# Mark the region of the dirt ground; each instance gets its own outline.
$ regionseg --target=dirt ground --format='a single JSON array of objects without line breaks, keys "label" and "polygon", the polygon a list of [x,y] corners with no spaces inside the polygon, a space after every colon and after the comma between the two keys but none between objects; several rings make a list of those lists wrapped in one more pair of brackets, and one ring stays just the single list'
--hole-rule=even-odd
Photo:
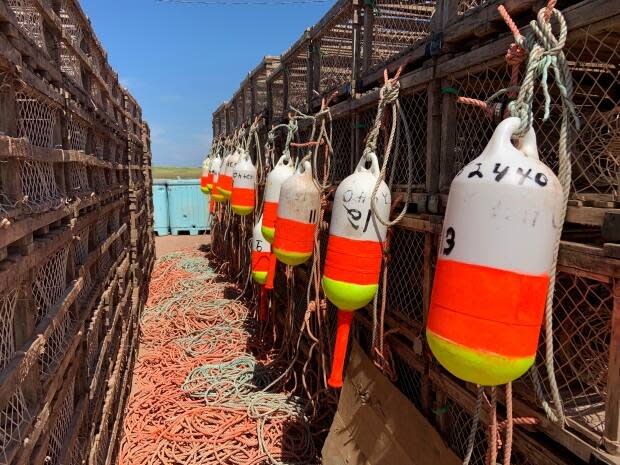
[{"label": "dirt ground", "polygon": [[158,258],[169,253],[187,248],[196,249],[204,245],[210,244],[211,240],[211,235],[201,235],[194,236],[186,235],[179,235],[177,236],[171,235],[160,237],[156,236],[155,241],[156,251],[156,255]]}]

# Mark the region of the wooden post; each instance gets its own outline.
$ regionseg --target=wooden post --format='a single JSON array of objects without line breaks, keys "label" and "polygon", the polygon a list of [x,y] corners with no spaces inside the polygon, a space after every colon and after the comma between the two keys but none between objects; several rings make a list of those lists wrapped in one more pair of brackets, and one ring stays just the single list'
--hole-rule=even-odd
[{"label": "wooden post", "polygon": [[[440,193],[448,193],[451,181],[453,177],[455,140],[456,134],[456,96],[451,93],[442,93],[441,100],[441,142],[439,176],[439,181],[438,185]],[[450,86],[450,82],[446,79],[441,79],[441,85],[442,89]]]},{"label": "wooden post", "polygon": [[441,155],[442,119],[441,108],[442,102],[440,84],[439,80],[432,80],[427,89],[427,135],[426,158],[426,172],[425,189],[429,196],[427,207],[430,213],[439,213],[439,201],[437,197],[439,190],[440,163]]},{"label": "wooden post", "polygon": [[17,116],[16,94],[13,86],[8,86],[4,92],[0,92],[0,133],[9,136],[16,137],[18,132],[17,125]]},{"label": "wooden post", "polygon": [[614,301],[611,322],[611,334],[609,350],[608,378],[607,383],[607,396],[605,410],[605,431],[603,440],[605,448],[609,453],[616,455],[620,455],[620,279],[615,279],[613,285],[613,291]]},{"label": "wooden post", "polygon": [[361,68],[362,58],[361,54],[362,48],[362,28],[360,0],[352,0],[353,10],[353,29],[352,46],[353,48],[351,86],[351,94],[352,98],[356,98],[358,83],[361,78],[361,74],[362,66]]},{"label": "wooden post", "polygon": [[365,2],[363,12],[364,12],[363,25],[362,67],[362,77],[366,76],[369,73],[372,66],[372,52],[374,28],[374,15],[373,8]]}]

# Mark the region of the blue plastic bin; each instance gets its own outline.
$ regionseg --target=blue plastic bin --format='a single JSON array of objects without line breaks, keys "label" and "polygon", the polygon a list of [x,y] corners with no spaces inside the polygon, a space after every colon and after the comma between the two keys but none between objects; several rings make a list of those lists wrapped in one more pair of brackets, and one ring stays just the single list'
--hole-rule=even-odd
[{"label": "blue plastic bin", "polygon": [[202,193],[199,179],[191,180],[167,180],[168,202],[169,220],[171,233],[175,235],[186,233],[191,235],[195,235],[203,233],[208,230],[209,218],[209,197]]},{"label": "blue plastic bin", "polygon": [[154,180],[152,188],[153,192],[154,216],[154,231],[159,236],[165,236],[170,234],[169,223],[169,215],[168,196],[166,183],[168,182],[164,180]]}]

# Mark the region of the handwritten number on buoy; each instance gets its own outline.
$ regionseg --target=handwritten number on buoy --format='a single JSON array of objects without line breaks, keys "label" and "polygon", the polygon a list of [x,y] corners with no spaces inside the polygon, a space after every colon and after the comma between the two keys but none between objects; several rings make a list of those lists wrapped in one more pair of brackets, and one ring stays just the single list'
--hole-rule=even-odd
[{"label": "handwritten number on buoy", "polygon": [[493,170],[493,173],[498,175],[494,178],[496,182],[500,182],[502,178],[506,175],[509,169],[509,166],[507,166],[502,170],[500,170],[501,165],[500,163],[496,163]]},{"label": "handwritten number on buoy", "polygon": [[479,178],[483,178],[483,173],[482,175],[481,168],[482,164],[480,163],[476,163],[477,167],[477,169],[473,171],[468,174],[468,178],[472,178],[472,177],[476,176]]},{"label": "handwritten number on buoy", "polygon": [[256,251],[258,252],[262,252],[262,243],[261,245],[262,240],[258,239],[256,239]]},{"label": "handwritten number on buoy", "polygon": [[361,219],[362,215],[362,214],[359,210],[351,208],[351,209],[347,208],[345,204],[344,208],[346,209],[348,217],[347,218],[349,222],[353,227],[353,228],[357,230],[359,229],[359,224],[355,224]]},{"label": "handwritten number on buoy", "polygon": [[453,227],[449,227],[446,231],[445,239],[446,247],[444,247],[443,252],[444,255],[448,255],[451,253],[455,246],[455,231]]}]

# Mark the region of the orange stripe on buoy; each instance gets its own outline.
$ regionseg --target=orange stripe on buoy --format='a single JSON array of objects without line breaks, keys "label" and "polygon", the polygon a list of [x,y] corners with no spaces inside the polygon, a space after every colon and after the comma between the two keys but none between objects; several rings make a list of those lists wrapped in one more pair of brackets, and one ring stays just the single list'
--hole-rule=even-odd
[{"label": "orange stripe on buoy", "polygon": [[311,223],[310,224],[278,217],[275,222],[276,235],[274,240],[273,247],[282,250],[290,252],[307,253],[312,253],[314,246],[314,235],[317,224]]},{"label": "orange stripe on buoy", "polygon": [[208,180],[208,176],[201,176],[200,185],[202,188],[207,187],[209,181]]},{"label": "orange stripe on buoy", "polygon": [[263,209],[263,216],[262,225],[266,227],[273,228],[276,220],[277,214],[278,202],[264,202]]},{"label": "orange stripe on buoy", "polygon": [[484,351],[511,357],[521,357],[530,356],[536,352],[540,328],[542,321],[549,281],[549,275],[529,275],[478,265],[439,259],[437,264],[428,321],[428,330],[448,340],[475,350]]},{"label": "orange stripe on buoy", "polygon": [[251,257],[252,263],[252,271],[259,272],[268,272],[270,267],[271,256],[271,252],[264,252],[252,251]]},{"label": "orange stripe on buoy", "polygon": [[327,247],[327,252],[324,271],[324,275],[329,278],[334,280],[363,285],[370,284],[377,284],[379,279],[382,259],[382,243],[374,241],[355,240],[334,235],[330,235]]},{"label": "orange stripe on buoy", "polygon": [[231,176],[225,175],[220,174],[218,181],[218,186],[222,189],[226,191],[232,192],[233,186],[233,179]]},{"label": "orange stripe on buoy", "polygon": [[232,191],[231,198],[231,205],[237,206],[248,207],[253,207],[255,203],[255,189],[247,188],[242,188],[234,187]]},{"label": "orange stripe on buoy", "polygon": [[271,290],[275,289],[274,288],[274,282],[277,264],[277,260],[275,254],[272,253],[270,256],[269,268],[268,272],[266,285],[266,289]]}]

